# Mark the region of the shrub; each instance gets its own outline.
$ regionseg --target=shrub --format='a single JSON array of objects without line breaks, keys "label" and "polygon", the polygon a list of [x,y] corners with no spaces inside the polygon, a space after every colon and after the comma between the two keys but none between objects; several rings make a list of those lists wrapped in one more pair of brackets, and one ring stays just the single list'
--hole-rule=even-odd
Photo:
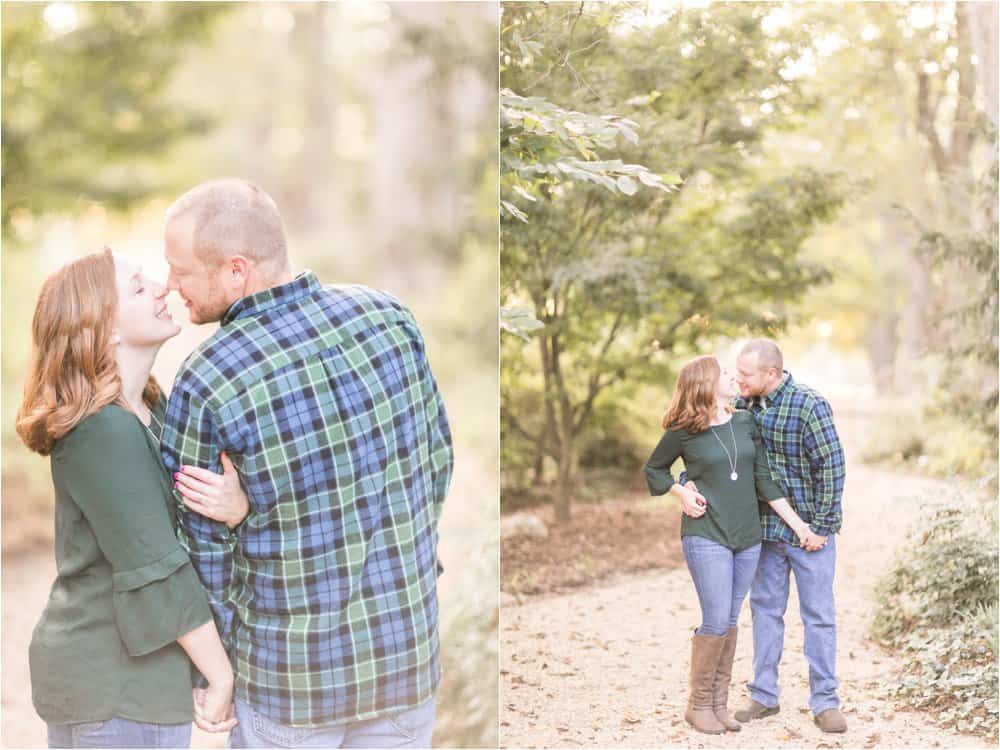
[{"label": "shrub", "polygon": [[879,605],[872,626],[872,634],[883,646],[900,651],[907,661],[900,681],[886,689],[888,695],[900,699],[915,708],[931,710],[938,721],[968,732],[997,736],[998,644],[997,607],[998,587],[997,509],[994,502],[966,501],[955,506],[925,505],[928,521],[910,532],[909,543],[877,587]]}]

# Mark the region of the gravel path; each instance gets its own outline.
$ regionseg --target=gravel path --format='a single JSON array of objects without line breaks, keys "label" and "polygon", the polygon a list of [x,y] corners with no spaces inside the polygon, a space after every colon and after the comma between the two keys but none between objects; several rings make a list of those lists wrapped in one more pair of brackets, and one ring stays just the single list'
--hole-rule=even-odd
[{"label": "gravel path", "polygon": [[[894,519],[914,517],[920,498],[946,489],[942,483],[862,466],[849,466],[845,500],[845,523],[839,540],[836,585],[840,692],[849,727],[845,735],[824,735],[813,723],[808,708],[807,666],[802,650],[803,638],[794,583],[786,617],[786,637],[780,677],[783,689],[780,715],[744,726],[743,731],[720,736],[698,735],[684,721],[690,653],[689,634],[700,620],[696,596],[686,568],[630,576],[567,595],[539,597],[501,608],[501,743],[503,747],[719,747],[723,748],[796,747],[990,747],[987,741],[934,726],[920,713],[894,711],[892,703],[878,697],[878,687],[891,680],[898,662],[867,640],[866,631],[873,610],[871,586],[891,562],[895,549],[905,542],[905,526]],[[749,605],[743,607],[730,705],[742,705],[751,671],[752,648]]]}]

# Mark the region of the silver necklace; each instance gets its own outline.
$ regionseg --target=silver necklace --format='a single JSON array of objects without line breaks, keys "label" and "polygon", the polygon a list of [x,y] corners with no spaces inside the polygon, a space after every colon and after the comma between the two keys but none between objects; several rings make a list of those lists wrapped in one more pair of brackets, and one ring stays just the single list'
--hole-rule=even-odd
[{"label": "silver necklace", "polygon": [[153,440],[154,443],[158,445],[161,440],[156,436],[151,427],[154,424],[155,420],[152,409],[149,409],[149,414],[150,420],[148,425],[137,412],[133,410],[133,413],[149,435]]},{"label": "silver necklace", "polygon": [[738,448],[732,424],[732,418],[729,419],[729,424],[733,441],[735,457],[731,455],[724,443],[715,432],[714,426],[710,426],[713,435],[722,447],[727,457],[731,470],[730,478],[733,482],[738,480],[738,474],[736,470],[736,466],[738,462]]}]

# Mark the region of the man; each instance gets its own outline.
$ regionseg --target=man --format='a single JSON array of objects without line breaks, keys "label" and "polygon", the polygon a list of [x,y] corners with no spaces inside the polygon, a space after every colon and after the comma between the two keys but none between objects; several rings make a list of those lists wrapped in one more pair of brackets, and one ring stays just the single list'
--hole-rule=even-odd
[{"label": "man", "polygon": [[758,422],[767,452],[772,478],[785,489],[787,497],[812,532],[802,545],[790,527],[764,503],[760,507],[763,537],[759,564],[750,593],[754,646],[754,679],[748,684],[750,699],[747,707],[734,713],[736,719],[744,723],[779,713],[778,669],[783,647],[784,619],[789,593],[789,574],[794,572],[804,630],[804,652],[809,665],[810,705],[816,724],[825,732],[846,732],[846,722],[841,712],[835,673],[835,612],[833,587],[836,555],[835,534],[841,530],[845,464],[830,405],[819,393],[797,382],[784,370],[781,349],[770,339],[755,339],[745,344],[737,360],[737,380],[741,395],[740,407],[749,409]]},{"label": "man", "polygon": [[179,198],[167,212],[164,249],[170,269],[167,288],[183,297],[193,324],[220,322],[220,329],[189,356],[178,372],[167,410],[162,449],[167,469],[177,473],[184,464],[219,471],[223,452],[232,459],[249,499],[249,514],[234,528],[181,507],[180,534],[211,597],[217,624],[235,665],[235,715],[239,722],[229,739],[232,747],[312,746],[317,747],[430,747],[434,718],[434,692],[439,680],[437,524],[451,477],[453,458],[448,420],[413,316],[392,296],[361,286],[322,286],[313,273],[292,274],[281,216],[271,198],[248,182],[228,179],[201,184]]}]

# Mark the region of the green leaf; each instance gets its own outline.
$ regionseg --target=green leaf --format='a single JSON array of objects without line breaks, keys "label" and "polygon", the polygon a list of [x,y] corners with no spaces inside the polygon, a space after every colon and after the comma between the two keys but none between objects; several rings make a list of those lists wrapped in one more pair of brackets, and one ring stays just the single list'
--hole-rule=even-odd
[{"label": "green leaf", "polygon": [[630,196],[635,194],[638,190],[638,186],[634,179],[628,176],[624,175],[618,178],[616,182],[618,188],[626,195]]},{"label": "green leaf", "polygon": [[513,191],[527,200],[533,202],[537,202],[537,198],[529,193],[522,187],[518,185],[512,186]]}]

